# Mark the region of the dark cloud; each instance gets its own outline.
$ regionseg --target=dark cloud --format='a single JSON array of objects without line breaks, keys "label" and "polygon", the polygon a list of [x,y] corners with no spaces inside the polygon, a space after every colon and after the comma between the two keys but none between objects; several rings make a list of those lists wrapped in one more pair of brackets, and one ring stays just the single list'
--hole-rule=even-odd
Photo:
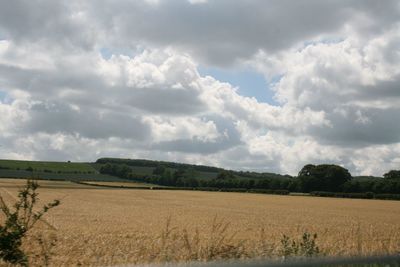
[{"label": "dark cloud", "polygon": [[4,34],[7,39],[11,39],[17,42],[43,42],[42,45],[48,45],[51,50],[56,46],[66,46],[70,49],[90,49],[94,44],[94,38],[97,32],[87,23],[91,23],[83,19],[82,8],[85,4],[74,3],[73,1],[67,2],[60,2],[48,0],[32,1],[21,0],[9,1],[0,1],[0,31]]},{"label": "dark cloud", "polygon": [[344,109],[344,113],[335,113],[329,114],[327,118],[332,124],[328,127],[320,127],[316,128],[312,127],[309,132],[314,137],[321,140],[322,143],[331,145],[335,145],[346,148],[363,147],[371,145],[388,144],[388,145],[398,143],[400,142],[400,125],[396,122],[400,115],[400,109],[398,108],[383,109],[371,108],[357,108],[353,107]]},{"label": "dark cloud", "polygon": [[153,88],[135,89],[129,88],[124,91],[126,92],[125,97],[126,104],[156,114],[195,114],[205,110],[205,103],[200,100],[198,93],[191,90],[163,88]]},{"label": "dark cloud", "polygon": [[171,1],[161,1],[157,4],[149,5],[139,1],[125,1],[115,4],[110,1],[104,1],[88,11],[92,16],[101,17],[102,27],[112,29],[109,33],[122,39],[125,44],[129,43],[133,46],[138,43],[145,42],[149,44],[180,47],[191,52],[200,59],[212,64],[221,65],[229,64],[240,58],[247,58],[255,53],[260,49],[272,53],[286,49],[296,44],[313,39],[315,36],[334,34],[355,18],[355,14],[367,16],[369,20],[369,27],[362,25],[354,25],[358,28],[362,26],[365,35],[370,27],[370,32],[387,27],[398,21],[399,11],[399,3],[394,0],[387,1],[383,4],[372,1],[320,1],[316,0],[296,1],[283,0],[263,1],[211,1],[201,5],[193,5],[185,1],[173,0]]},{"label": "dark cloud", "polygon": [[46,102],[48,103],[39,103],[32,105],[29,111],[30,119],[28,123],[23,126],[26,132],[64,133],[69,134],[78,134],[84,137],[95,139],[104,139],[114,137],[124,138],[138,140],[146,140],[150,134],[150,130],[149,126],[142,122],[139,117],[131,116],[127,114],[107,113],[102,113],[96,110],[84,109],[76,110],[67,105],[60,103]]},{"label": "dark cloud", "polygon": [[[370,0],[364,1],[320,1],[316,0],[292,1],[288,0],[212,1],[199,5],[195,5],[183,0],[160,1],[156,4],[151,4],[145,1],[116,1],[105,0],[93,2],[77,1],[60,2],[48,1],[29,1],[18,0],[10,2],[5,0],[0,4],[0,29],[10,38],[16,41],[35,42],[42,42],[50,47],[63,45],[71,49],[91,49],[97,44],[114,47],[129,47],[135,50],[137,45],[169,46],[180,48],[197,56],[200,60],[217,65],[232,64],[235,60],[251,56],[260,49],[272,53],[286,49],[292,46],[312,39],[317,36],[334,34],[346,25],[351,25],[365,37],[371,34],[376,34],[398,22],[400,11],[398,0],[389,0],[384,3]],[[362,16],[368,18],[368,24],[364,20],[354,21]]]}]

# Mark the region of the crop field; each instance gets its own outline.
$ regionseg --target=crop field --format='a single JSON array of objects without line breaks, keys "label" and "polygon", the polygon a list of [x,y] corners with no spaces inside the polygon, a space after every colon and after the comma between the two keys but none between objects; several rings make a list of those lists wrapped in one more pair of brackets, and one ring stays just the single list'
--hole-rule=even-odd
[{"label": "crop field", "polygon": [[[25,248],[32,254],[33,265],[39,265],[39,250],[44,250],[50,257],[52,266],[107,266],[132,263],[147,263],[171,261],[210,260],[233,258],[277,258],[282,256],[282,239],[283,235],[296,240],[306,232],[318,235],[316,241],[322,255],[367,255],[400,252],[400,202],[396,201],[324,198],[301,196],[287,196],[215,192],[111,189],[65,182],[40,181],[39,197],[43,203],[57,198],[61,200],[61,205],[51,210],[24,243]],[[14,201],[18,187],[24,186],[24,180],[0,179],[0,194],[8,201]],[[54,244],[49,241],[42,246],[34,246],[34,241],[39,232],[43,233],[45,240],[53,240]]]}]

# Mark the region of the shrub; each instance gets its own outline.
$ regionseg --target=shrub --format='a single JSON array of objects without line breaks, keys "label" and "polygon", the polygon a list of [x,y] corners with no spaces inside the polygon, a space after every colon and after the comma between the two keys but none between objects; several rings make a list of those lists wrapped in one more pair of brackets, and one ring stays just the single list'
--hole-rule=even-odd
[{"label": "shrub", "polygon": [[41,219],[44,214],[48,212],[52,208],[57,206],[61,203],[58,199],[43,206],[40,211],[35,212],[34,209],[38,199],[38,194],[36,192],[38,185],[35,181],[28,180],[25,188],[21,189],[18,194],[18,199],[15,204],[11,206],[7,205],[3,198],[0,195],[0,211],[4,214],[5,218],[4,225],[0,225],[0,259],[11,264],[18,264],[24,266],[28,266],[28,259],[24,251],[21,250],[22,238],[33,228],[37,221]]}]

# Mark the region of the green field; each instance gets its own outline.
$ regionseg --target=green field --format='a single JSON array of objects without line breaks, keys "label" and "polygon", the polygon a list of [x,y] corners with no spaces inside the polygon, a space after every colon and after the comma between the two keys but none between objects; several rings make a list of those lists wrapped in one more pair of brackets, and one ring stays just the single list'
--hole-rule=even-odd
[{"label": "green field", "polygon": [[[152,175],[155,168],[156,167],[148,166],[139,166],[125,165],[127,166],[131,169],[133,173],[141,175]],[[217,177],[218,173],[219,172],[199,171],[194,171],[192,175],[196,178],[208,180],[209,179],[213,179]],[[100,168],[105,164],[97,163],[90,163],[90,167],[91,165],[96,171],[100,172]],[[174,168],[168,167],[170,168],[166,168],[171,171],[171,173],[175,172],[179,168]]]},{"label": "green field", "polygon": [[73,173],[96,173],[97,171],[90,164],[86,163],[61,162],[39,161],[31,161],[9,160],[0,160],[0,169],[22,170],[26,170],[31,167],[35,171],[50,172]]},{"label": "green field", "polygon": [[[40,179],[62,180],[81,181],[94,181],[121,182],[126,180],[113,176],[104,174],[100,174],[100,168],[105,164],[97,163],[88,163],[66,162],[36,161],[8,160],[0,160],[0,177],[13,178],[29,178],[34,177]],[[129,167],[133,173],[141,175],[152,175],[155,167],[149,166],[134,166],[130,165]],[[212,179],[217,176],[217,172],[195,171],[194,174],[197,178],[204,179]],[[172,173],[178,169],[176,168],[168,168]]]},{"label": "green field", "polygon": [[[191,177],[201,180],[211,180],[216,178],[219,172],[224,169],[213,167],[169,162],[165,162],[146,160],[134,160],[124,159],[104,158],[92,163],[88,162],[67,162],[8,160],[0,159],[0,177],[5,178],[30,178],[50,180],[90,181],[123,182],[128,180],[109,175],[100,173],[100,168],[107,163],[118,164],[122,164],[130,168],[133,174],[145,176],[152,176],[155,168],[161,164],[167,168],[172,173],[180,169],[191,170]],[[240,172],[233,172],[236,177],[242,179],[259,179],[259,177],[253,175],[249,177],[248,174]],[[282,177],[281,175],[269,174],[265,177]]]},{"label": "green field", "polygon": [[104,174],[94,173],[89,174],[85,173],[65,173],[31,172],[23,170],[8,170],[0,169],[0,178],[21,178],[30,179],[30,178],[42,180],[58,180],[62,181],[66,180],[71,181],[96,181],[119,182],[123,182],[128,181],[114,176]]},{"label": "green field", "polygon": [[123,182],[127,180],[104,174],[100,174],[98,170],[90,163],[84,163],[39,161],[2,160],[1,160],[0,161],[0,177],[5,178],[29,178],[49,180],[58,180],[81,181],[96,181],[119,182]]}]

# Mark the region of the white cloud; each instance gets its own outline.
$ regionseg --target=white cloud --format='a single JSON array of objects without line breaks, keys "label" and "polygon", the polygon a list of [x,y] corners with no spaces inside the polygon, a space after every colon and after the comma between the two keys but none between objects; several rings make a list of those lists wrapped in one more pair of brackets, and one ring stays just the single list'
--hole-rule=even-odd
[{"label": "white cloud", "polygon": [[[306,163],[334,162],[351,169],[354,173],[381,174],[399,164],[400,125],[395,123],[400,115],[400,24],[399,20],[400,6],[396,0],[378,4],[374,1],[295,2],[291,1],[123,1],[117,2],[104,0],[99,2],[71,1],[63,4],[45,1],[22,5],[20,1],[0,5],[0,31],[6,40],[0,40],[0,90],[7,93],[8,100],[0,103],[0,156],[14,158],[74,160],[92,160],[101,156],[139,157],[190,162],[234,168],[273,171],[295,174]],[[256,98],[242,97],[231,84],[222,82],[210,76],[202,77],[196,68],[200,64],[214,66],[247,65],[263,73],[274,90],[279,106],[258,102]],[[113,52],[108,59],[98,51],[107,46]]]}]

